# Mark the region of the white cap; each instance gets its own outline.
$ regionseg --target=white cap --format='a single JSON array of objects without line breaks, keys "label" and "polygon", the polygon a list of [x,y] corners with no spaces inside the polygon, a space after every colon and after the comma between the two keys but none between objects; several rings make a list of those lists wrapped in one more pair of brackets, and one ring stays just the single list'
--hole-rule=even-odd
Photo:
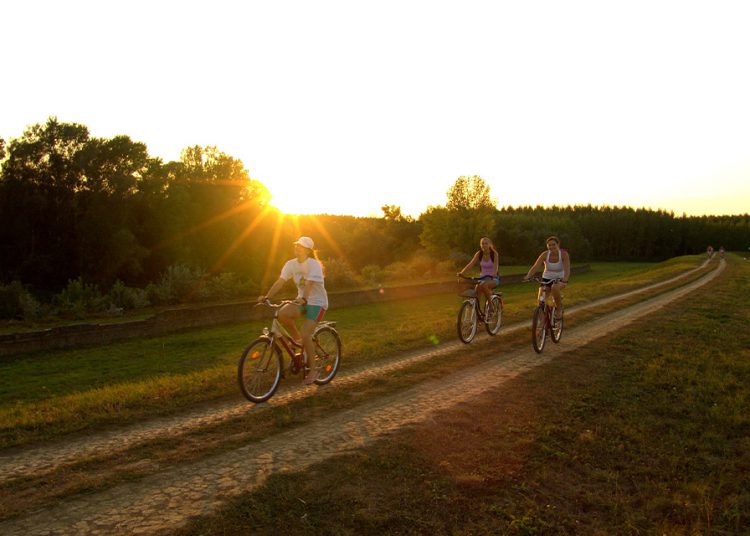
[{"label": "white cap", "polygon": [[314,247],[314,243],[312,239],[308,237],[304,236],[303,236],[298,239],[298,240],[294,242],[294,244],[298,244],[308,249],[313,249]]}]

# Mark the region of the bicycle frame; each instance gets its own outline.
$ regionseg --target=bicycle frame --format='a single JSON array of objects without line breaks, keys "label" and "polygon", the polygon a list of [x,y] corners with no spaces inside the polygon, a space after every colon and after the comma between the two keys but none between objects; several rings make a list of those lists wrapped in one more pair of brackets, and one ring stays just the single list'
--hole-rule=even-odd
[{"label": "bicycle frame", "polygon": [[270,330],[265,326],[262,331],[263,336],[269,337],[272,347],[276,347],[285,351],[291,359],[293,367],[293,372],[297,372],[305,366],[302,357],[302,345],[296,343],[285,327],[278,318],[279,306],[275,311]]},{"label": "bicycle frame", "polygon": [[[288,371],[294,374],[301,372],[306,376],[307,365],[301,344],[296,343],[286,328],[278,318],[279,310],[285,305],[293,302],[285,301],[274,305],[267,300],[257,305],[265,305],[275,310],[271,327],[264,327],[260,336],[246,347],[239,361],[237,378],[242,394],[249,400],[255,403],[261,403],[271,398]],[[312,382],[319,386],[328,384],[338,372],[341,356],[341,342],[333,321],[320,321],[312,334],[314,352],[312,359],[308,359],[310,367],[314,367],[316,375]],[[284,356],[285,352],[290,358],[288,366]]]},{"label": "bicycle frame", "polygon": [[547,283],[537,276],[532,279],[540,283],[540,288],[538,293],[537,306],[534,311],[532,319],[532,346],[537,353],[541,353],[546,343],[547,336],[548,334],[554,343],[558,343],[562,333],[563,326],[562,315],[553,321],[552,312],[555,308],[549,305],[548,300],[552,285],[556,283],[559,279],[554,280]]},{"label": "bicycle frame", "polygon": [[[484,311],[480,309],[477,286],[482,283],[481,279],[459,275],[459,278],[469,280],[474,285],[474,289],[469,289],[461,292],[461,296],[465,298],[460,308],[457,323],[457,330],[459,339],[466,344],[470,343],[476,335],[478,325],[480,322],[485,325],[487,332],[491,337],[498,333],[502,323],[503,306],[502,293],[496,288],[492,290],[491,296],[487,301],[485,308],[492,308],[492,313],[488,318]],[[490,305],[491,301],[495,305]]]},{"label": "bicycle frame", "polygon": [[[272,346],[284,351],[289,356],[291,363],[291,372],[295,374],[304,369],[306,373],[307,367],[303,355],[303,346],[295,341],[287,329],[278,318],[279,312],[284,305],[294,302],[289,301],[285,301],[275,305],[266,302],[265,305],[274,308],[274,316],[271,324],[271,328],[265,327],[262,330],[262,336],[268,337]],[[313,338],[324,327],[335,329],[336,325],[336,321],[320,321],[313,332]]]}]

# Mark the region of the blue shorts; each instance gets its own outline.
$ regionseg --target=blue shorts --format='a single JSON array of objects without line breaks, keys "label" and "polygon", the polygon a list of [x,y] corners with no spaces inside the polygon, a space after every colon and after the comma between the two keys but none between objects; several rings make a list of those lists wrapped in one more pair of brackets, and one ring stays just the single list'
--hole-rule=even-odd
[{"label": "blue shorts", "polygon": [[480,277],[480,281],[485,282],[491,280],[495,281],[495,286],[499,286],[500,284],[500,279],[499,275],[497,276],[493,276],[488,275]]},{"label": "blue shorts", "polygon": [[305,305],[301,307],[302,313],[304,314],[306,319],[312,320],[316,322],[320,322],[323,318],[325,314],[326,310],[320,306],[312,305]]}]

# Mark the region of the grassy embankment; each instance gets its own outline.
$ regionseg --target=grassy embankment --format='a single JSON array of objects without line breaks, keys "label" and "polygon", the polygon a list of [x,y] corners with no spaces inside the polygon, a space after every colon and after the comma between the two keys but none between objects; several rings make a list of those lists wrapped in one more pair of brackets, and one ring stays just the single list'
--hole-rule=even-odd
[{"label": "grassy embankment", "polygon": [[[0,447],[50,438],[58,434],[114,423],[135,422],[148,416],[173,412],[192,404],[239,395],[234,381],[236,361],[242,347],[257,334],[266,321],[219,327],[169,336],[110,344],[105,347],[57,351],[4,359],[0,363]],[[453,340],[459,299],[450,293],[411,300],[353,307],[332,312],[331,317],[337,320],[344,343],[346,369],[388,357],[396,353],[428,346],[434,341]],[[577,276],[568,291],[568,306],[621,292],[672,276],[699,265],[699,257],[686,257],[658,264],[596,264],[591,272]],[[505,287],[506,323],[525,320],[533,303],[534,289],[529,285],[510,285]]]},{"label": "grassy embankment", "polygon": [[179,534],[668,534],[747,534],[750,526],[750,358],[750,313],[743,298],[750,286],[750,264],[732,255],[726,273],[691,296],[623,329],[536,368],[476,400],[351,454],[331,459],[303,473],[274,475],[259,489],[232,502],[217,515],[196,522]]}]

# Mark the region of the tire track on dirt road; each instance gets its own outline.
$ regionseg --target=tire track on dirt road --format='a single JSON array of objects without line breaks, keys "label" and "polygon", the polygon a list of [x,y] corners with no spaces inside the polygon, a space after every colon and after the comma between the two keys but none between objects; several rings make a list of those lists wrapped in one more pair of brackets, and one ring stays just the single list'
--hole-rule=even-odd
[{"label": "tire track on dirt road", "polygon": [[181,527],[192,517],[206,515],[215,511],[227,500],[260,486],[273,473],[303,470],[314,463],[367,445],[391,432],[429,418],[435,413],[447,410],[536,367],[610,333],[687,295],[715,278],[723,271],[725,265],[722,261],[715,270],[684,286],[607,315],[580,327],[566,331],[561,345],[550,345],[541,356],[527,348],[504,353],[482,364],[441,379],[427,381],[401,392],[365,403],[357,407],[243,447],[218,454],[91,495],[74,497],[55,506],[0,523],[0,533],[6,536],[64,534],[147,534]]},{"label": "tire track on dirt road", "polygon": [[[316,388],[287,385],[282,392],[277,393],[268,404],[253,405],[244,400],[209,405],[199,410],[146,421],[114,430],[96,432],[37,446],[15,447],[0,454],[0,481],[9,481],[16,478],[44,475],[83,459],[100,456],[109,456],[147,442],[164,437],[177,437],[196,429],[213,425],[254,412],[267,411],[311,395]],[[376,372],[369,364],[339,374],[333,382],[338,386],[354,385],[376,376],[381,376],[466,347],[463,343],[456,341],[437,345],[428,351],[420,350],[378,363]],[[695,273],[705,266],[705,261],[701,266],[672,278],[624,293],[568,308],[565,313],[569,316],[661,287],[670,285]],[[527,328],[531,323],[527,321],[503,327],[497,337],[503,337]],[[483,336],[484,341],[490,340],[488,336]]]}]

